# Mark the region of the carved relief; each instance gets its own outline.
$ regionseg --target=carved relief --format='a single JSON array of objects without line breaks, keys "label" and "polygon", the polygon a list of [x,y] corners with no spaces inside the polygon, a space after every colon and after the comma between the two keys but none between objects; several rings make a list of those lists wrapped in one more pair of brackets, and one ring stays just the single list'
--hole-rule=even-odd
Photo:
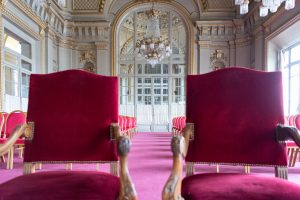
[{"label": "carved relief", "polygon": [[80,61],[81,63],[86,62],[96,62],[96,60],[95,53],[92,51],[86,51],[81,53]]},{"label": "carved relief", "polygon": [[216,49],[211,55],[210,60],[211,64],[211,68],[215,71],[216,70],[221,69],[225,67],[225,62],[227,59],[225,56],[224,51],[219,49]]},{"label": "carved relief", "polygon": [[97,72],[96,68],[94,64],[90,62],[86,62],[83,68],[83,70],[93,73],[96,73]]},{"label": "carved relief", "polygon": [[97,72],[97,70],[95,66],[96,62],[96,58],[95,53],[94,51],[85,51],[81,53],[80,58],[80,62],[83,67],[82,68],[82,69],[90,72],[95,73]]}]

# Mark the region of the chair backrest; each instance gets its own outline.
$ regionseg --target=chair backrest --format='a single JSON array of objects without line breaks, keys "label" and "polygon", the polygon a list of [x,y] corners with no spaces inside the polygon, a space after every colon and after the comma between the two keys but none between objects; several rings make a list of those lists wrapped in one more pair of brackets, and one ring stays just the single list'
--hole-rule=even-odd
[{"label": "chair backrest", "polygon": [[7,115],[4,126],[4,133],[6,137],[7,139],[13,131],[16,127],[16,126],[25,124],[26,122],[26,113],[20,110],[16,110],[11,112]]},{"label": "chair backrest", "polygon": [[29,100],[27,118],[27,122],[34,122],[34,131],[33,140],[25,142],[25,148],[24,161],[27,162],[49,161],[54,162],[65,162],[63,161],[81,162],[117,161],[118,157],[115,141],[111,140],[110,135],[110,124],[118,122],[118,81],[117,77],[108,77],[90,73],[80,70],[68,70],[49,74],[39,75],[35,74],[30,76]]},{"label": "chair backrest", "polygon": [[296,115],[290,115],[288,118],[288,125],[293,126],[295,126],[295,119]]},{"label": "chair backrest", "polygon": [[187,77],[187,100],[186,107],[187,123],[194,123],[194,139],[190,143],[186,158],[188,162],[233,164],[240,165],[254,165],[287,166],[286,148],[285,144],[280,144],[275,141],[275,128],[278,123],[284,124],[283,104],[282,97],[282,83],[281,72],[264,72],[238,67],[232,67],[201,75],[192,75]]}]

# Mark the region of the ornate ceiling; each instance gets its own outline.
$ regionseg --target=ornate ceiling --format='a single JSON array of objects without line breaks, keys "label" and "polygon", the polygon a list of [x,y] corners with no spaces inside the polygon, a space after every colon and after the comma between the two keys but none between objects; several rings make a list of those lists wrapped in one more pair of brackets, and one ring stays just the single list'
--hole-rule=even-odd
[{"label": "ornate ceiling", "polygon": [[84,11],[97,10],[101,13],[103,13],[104,5],[105,7],[106,0],[74,0],[72,2],[72,10],[77,11]]},{"label": "ornate ceiling", "polygon": [[[85,21],[106,20],[110,21],[109,15],[113,15],[125,5],[131,2],[137,1],[146,2],[161,2],[163,1],[176,2],[176,4],[185,8],[191,15],[192,19],[196,21],[200,19],[205,20],[227,19],[231,19],[236,17],[236,8],[237,8],[234,4],[234,0],[71,0],[66,0],[66,7],[63,8],[57,4],[63,10],[62,14],[64,18],[73,21]],[[56,2],[59,0],[54,0],[52,1]]]},{"label": "ornate ceiling", "polygon": [[233,0],[199,0],[201,5],[202,10],[207,11],[235,11],[236,7]]},{"label": "ornate ceiling", "polygon": [[[202,13],[207,12],[218,12],[229,13],[227,12],[235,13],[236,11],[236,7],[234,4],[234,0],[189,0],[194,2],[199,5],[199,9],[200,7]],[[122,0],[73,0],[72,3],[72,10],[77,11],[84,11],[97,10],[101,13],[103,13],[104,7],[107,6],[109,7],[111,5],[107,5],[113,3],[117,1],[124,1]],[[155,2],[157,0],[149,0],[150,2],[153,1]],[[146,2],[148,1],[142,0]],[[179,2],[181,1],[176,0]]]}]

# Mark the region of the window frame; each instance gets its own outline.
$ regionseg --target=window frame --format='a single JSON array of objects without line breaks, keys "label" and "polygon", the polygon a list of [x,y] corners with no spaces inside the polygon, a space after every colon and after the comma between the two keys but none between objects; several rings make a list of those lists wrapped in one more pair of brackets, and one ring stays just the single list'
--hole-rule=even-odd
[{"label": "window frame", "polygon": [[[281,57],[280,63],[280,67],[283,72],[287,69],[287,74],[288,78],[287,81],[285,76],[283,76],[283,84],[286,83],[287,85],[287,91],[286,90],[288,97],[284,96],[284,106],[285,110],[284,111],[286,115],[290,115],[300,113],[300,57],[298,60],[291,62],[291,55],[292,49],[294,49],[296,47],[300,47],[300,42],[298,42],[294,44],[289,46],[288,47],[281,50],[281,54],[280,59]],[[298,100],[297,111],[292,111],[291,108],[291,78],[292,80],[291,70],[292,66],[296,66],[294,65],[298,65],[298,71],[299,69],[298,78],[299,83]],[[286,61],[284,62],[285,53],[288,52],[288,61]],[[285,86],[284,84],[283,87]],[[286,88],[282,88],[285,89],[286,89]]]}]

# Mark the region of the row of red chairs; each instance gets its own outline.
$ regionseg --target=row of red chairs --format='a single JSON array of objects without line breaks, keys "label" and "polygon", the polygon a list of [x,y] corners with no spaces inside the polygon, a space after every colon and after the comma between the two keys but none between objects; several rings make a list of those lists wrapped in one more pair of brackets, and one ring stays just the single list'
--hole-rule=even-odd
[{"label": "row of red chairs", "polygon": [[[1,112],[0,115],[0,129],[1,133],[0,140],[0,144],[4,144],[13,132],[15,128],[19,125],[22,125],[26,123],[26,113],[22,111],[18,110],[16,110],[9,113],[5,112]],[[13,169],[13,164],[14,148],[11,148],[8,153],[7,164],[7,169]],[[15,146],[17,146],[19,150],[19,157],[22,158],[24,142],[24,138],[21,138],[16,141]],[[4,155],[3,157],[2,155],[0,160],[5,161]]]},{"label": "row of red chairs", "polygon": [[286,116],[285,121],[286,119],[286,125],[293,126],[297,127],[298,130],[300,130],[300,114],[298,114],[294,115]]},{"label": "row of red chairs", "polygon": [[[298,156],[300,153],[300,148],[292,141],[288,141],[287,144],[287,146],[289,162],[288,166],[290,167],[294,167],[296,163]],[[285,124],[291,126],[296,127],[299,131],[300,129],[300,114],[297,114],[295,115],[286,116],[285,119]]]},{"label": "row of red chairs", "polygon": [[172,131],[173,135],[181,135],[183,129],[184,129],[186,122],[186,117],[182,116],[177,116],[179,117],[174,117],[172,120]]},{"label": "row of red chairs", "polygon": [[122,134],[129,137],[130,138],[132,138],[135,133],[136,133],[137,129],[137,121],[135,117],[132,117],[119,115],[118,120],[119,126]]}]

